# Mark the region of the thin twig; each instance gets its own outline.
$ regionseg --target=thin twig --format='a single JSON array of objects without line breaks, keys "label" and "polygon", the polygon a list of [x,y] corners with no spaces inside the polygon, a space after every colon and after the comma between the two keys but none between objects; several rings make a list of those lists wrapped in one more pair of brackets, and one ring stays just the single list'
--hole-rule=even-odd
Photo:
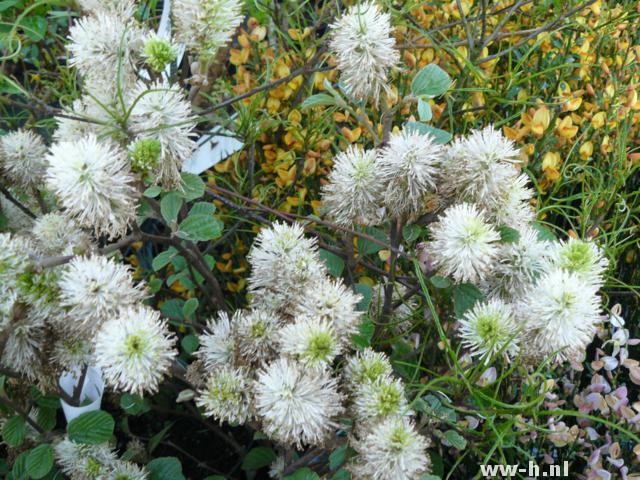
[{"label": "thin twig", "polygon": [[0,185],[0,192],[12,203],[24,213],[31,218],[35,220],[36,216],[29,208],[24,205],[14,197],[8,189],[2,185]]}]

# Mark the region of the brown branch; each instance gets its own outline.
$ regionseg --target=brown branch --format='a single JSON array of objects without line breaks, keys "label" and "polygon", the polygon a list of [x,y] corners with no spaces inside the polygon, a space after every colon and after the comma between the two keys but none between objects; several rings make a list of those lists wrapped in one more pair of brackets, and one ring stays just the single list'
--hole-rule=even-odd
[{"label": "brown branch", "polygon": [[0,185],[0,192],[12,203],[24,213],[31,218],[34,219],[36,218],[36,215],[27,207],[17,200],[5,186]]}]

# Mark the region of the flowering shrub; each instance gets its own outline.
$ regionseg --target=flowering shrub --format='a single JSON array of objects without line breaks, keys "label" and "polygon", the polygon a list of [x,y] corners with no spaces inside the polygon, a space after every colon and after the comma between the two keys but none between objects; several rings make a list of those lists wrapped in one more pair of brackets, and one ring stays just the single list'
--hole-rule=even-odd
[{"label": "flowering shrub", "polygon": [[[567,4],[553,12],[553,2],[422,2],[398,5],[375,1],[310,4],[286,1],[267,4],[222,0],[32,2],[0,2],[10,21],[2,39],[5,119],[0,144],[0,219],[0,419],[6,478],[136,479],[233,478],[429,479],[478,477],[481,464],[569,464],[574,478],[630,478],[640,462],[638,386],[640,362],[635,359],[636,269],[627,267],[637,255],[638,75],[637,14],[631,2],[610,7],[598,1]],[[606,80],[592,73],[594,31],[604,31],[597,52],[616,52],[599,63]],[[56,70],[59,78],[43,86],[28,80],[30,70]]]}]

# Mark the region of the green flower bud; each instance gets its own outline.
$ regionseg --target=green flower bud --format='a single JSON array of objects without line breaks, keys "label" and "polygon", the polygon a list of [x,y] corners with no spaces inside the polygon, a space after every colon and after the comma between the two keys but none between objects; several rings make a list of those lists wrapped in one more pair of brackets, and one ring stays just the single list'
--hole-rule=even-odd
[{"label": "green flower bud", "polygon": [[157,37],[150,37],[145,43],[142,54],[145,59],[145,63],[153,70],[156,72],[160,72],[164,70],[166,66],[176,60],[176,54],[174,46],[167,40]]},{"label": "green flower bud", "polygon": [[154,138],[147,138],[136,141],[135,143],[130,151],[131,167],[134,172],[141,173],[148,173],[158,164],[161,153],[161,146],[160,141]]}]

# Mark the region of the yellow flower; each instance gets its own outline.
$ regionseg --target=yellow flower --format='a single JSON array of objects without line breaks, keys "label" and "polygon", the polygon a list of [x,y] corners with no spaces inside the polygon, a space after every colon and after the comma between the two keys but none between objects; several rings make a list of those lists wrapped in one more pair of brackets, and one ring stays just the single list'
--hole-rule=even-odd
[{"label": "yellow flower", "polygon": [[542,165],[542,169],[545,175],[549,180],[553,181],[557,180],[561,176],[559,171],[561,164],[561,158],[559,152],[548,152],[544,155]]},{"label": "yellow flower", "polygon": [[602,128],[604,125],[606,120],[606,116],[605,112],[600,112],[596,113],[592,118],[591,122],[591,126],[596,130]]},{"label": "yellow flower", "polygon": [[579,150],[579,154],[582,160],[586,161],[592,156],[594,148],[593,143],[590,141],[586,141],[588,142],[583,143],[580,148]]},{"label": "yellow flower", "polygon": [[544,134],[544,131],[549,127],[551,117],[549,109],[543,106],[541,107],[535,112],[531,126],[531,130],[535,136],[540,137]]},{"label": "yellow flower", "polygon": [[566,116],[559,121],[556,127],[556,131],[561,137],[566,138],[571,138],[575,136],[578,131],[578,127],[573,125],[573,122],[571,116]]}]

